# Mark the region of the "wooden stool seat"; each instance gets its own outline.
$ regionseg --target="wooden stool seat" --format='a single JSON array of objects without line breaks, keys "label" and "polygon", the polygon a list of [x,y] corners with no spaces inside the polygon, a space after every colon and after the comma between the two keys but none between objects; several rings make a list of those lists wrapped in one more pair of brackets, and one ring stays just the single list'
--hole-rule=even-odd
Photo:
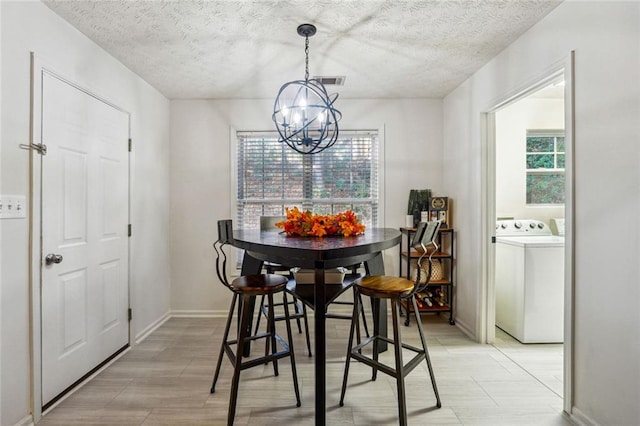
[{"label": "wooden stool seat", "polygon": [[255,275],[241,276],[233,280],[231,283],[233,290],[241,292],[249,292],[254,295],[258,295],[276,292],[284,290],[288,282],[287,278],[283,276],[275,274],[257,274]]},{"label": "wooden stool seat", "polygon": [[358,286],[360,293],[369,296],[379,298],[390,298],[399,297],[412,291],[414,287],[414,282],[401,277],[383,276],[367,276],[355,282],[355,285]]}]

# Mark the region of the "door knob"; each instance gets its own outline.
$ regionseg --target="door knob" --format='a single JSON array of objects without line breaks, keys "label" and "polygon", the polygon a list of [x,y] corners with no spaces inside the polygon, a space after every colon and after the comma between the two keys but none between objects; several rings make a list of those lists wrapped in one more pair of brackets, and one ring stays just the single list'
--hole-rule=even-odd
[{"label": "door knob", "polygon": [[63,261],[63,257],[62,255],[50,253],[51,254],[46,255],[45,259],[45,263],[46,265],[57,264],[61,263]]}]

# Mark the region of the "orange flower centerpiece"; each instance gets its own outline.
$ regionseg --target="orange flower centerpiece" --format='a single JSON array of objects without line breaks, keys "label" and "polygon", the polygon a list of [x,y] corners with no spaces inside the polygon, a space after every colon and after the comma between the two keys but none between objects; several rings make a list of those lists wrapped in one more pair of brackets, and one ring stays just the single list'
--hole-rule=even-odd
[{"label": "orange flower centerpiece", "polygon": [[286,208],[286,220],[275,224],[278,227],[282,228],[288,236],[298,236],[307,237],[311,236],[320,237],[337,235],[347,237],[364,233],[366,227],[359,220],[354,212],[349,210],[333,215],[324,215],[314,214],[307,210],[303,212],[296,207],[292,209]]}]

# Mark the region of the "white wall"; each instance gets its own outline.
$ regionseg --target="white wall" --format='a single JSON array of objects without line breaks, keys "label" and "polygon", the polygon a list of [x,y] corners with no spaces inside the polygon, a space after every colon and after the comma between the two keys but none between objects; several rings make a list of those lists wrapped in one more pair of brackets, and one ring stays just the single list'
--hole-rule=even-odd
[{"label": "white wall", "polygon": [[640,2],[588,2],[566,1],[444,99],[444,188],[459,203],[454,213],[458,234],[458,253],[457,322],[480,336],[480,307],[484,294],[481,284],[483,265],[480,255],[484,242],[480,240],[482,198],[480,114],[546,73],[554,64],[566,58],[575,49],[575,195],[574,250],[575,268],[574,371],[573,414],[588,424],[613,425],[637,425],[640,418],[640,288],[640,222]]},{"label": "white wall", "polygon": [[534,206],[526,204],[526,132],[531,129],[538,130],[564,130],[564,101],[560,99],[542,99],[529,97],[506,107],[495,113],[496,129],[496,217],[513,217],[517,219],[537,219],[549,224],[551,218],[564,218],[564,206]]},{"label": "white wall", "polygon": [[[171,102],[171,207],[172,235],[171,239],[172,311],[179,313],[221,313],[228,309],[228,291],[219,284],[215,278],[212,244],[217,237],[216,220],[231,216],[230,128],[238,130],[266,130],[274,128],[271,119],[273,100],[181,100]],[[394,99],[372,100],[349,100],[340,98],[336,104],[343,114],[341,129],[385,128],[384,181],[384,222],[382,226],[397,228],[404,225],[409,190],[413,188],[431,188],[437,193],[442,193],[442,101],[425,99],[403,100]],[[398,249],[388,250],[386,257],[387,272],[397,273]]]},{"label": "white wall", "polygon": [[[0,423],[2,420],[2,350],[2,337],[1,339],[2,331],[2,316],[0,312]],[[0,260],[0,308],[2,305],[2,265],[2,261]],[[2,104],[0,101],[0,135],[2,135]],[[2,243],[1,245],[2,237],[2,227],[0,224],[0,259],[2,259]],[[0,100],[2,97],[2,70],[0,66]],[[0,178],[2,175],[2,161],[0,161]],[[0,142],[0,160],[2,157],[2,145]],[[0,22],[2,22],[2,9],[0,6]],[[0,47],[2,44],[2,33],[0,30]],[[2,187],[0,183],[0,192],[2,191]]]},{"label": "white wall", "polygon": [[[2,106],[0,193],[29,195],[29,153],[18,148],[18,144],[29,143],[30,51],[35,51],[39,58],[72,80],[106,98],[131,113],[131,135],[134,141],[134,151],[131,157],[131,218],[134,233],[130,244],[131,305],[133,309],[132,336],[139,334],[160,319],[169,309],[169,101],[39,2],[2,2],[1,6]],[[30,417],[30,314],[28,253],[29,249],[28,220],[0,220],[1,249],[1,332],[2,362],[0,371],[2,399],[0,425],[13,425]]]}]

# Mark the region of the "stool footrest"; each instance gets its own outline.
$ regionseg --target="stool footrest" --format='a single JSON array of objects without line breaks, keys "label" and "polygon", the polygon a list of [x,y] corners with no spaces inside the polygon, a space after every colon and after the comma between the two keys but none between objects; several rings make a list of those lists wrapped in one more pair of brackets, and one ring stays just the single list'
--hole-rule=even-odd
[{"label": "stool footrest", "polygon": [[[289,356],[291,352],[289,344],[276,333],[274,337],[283,348],[277,352],[254,358],[242,362],[240,368],[242,370],[261,364],[263,364]],[[237,338],[223,343],[223,347],[226,354],[234,366],[237,361],[237,357],[236,353],[231,346],[237,345]],[[262,334],[255,335],[245,339],[245,342],[265,338],[271,338],[271,335],[267,333],[260,333]]]},{"label": "stool footrest", "polygon": [[[373,343],[376,340],[381,340],[391,344],[395,342],[391,339],[380,336],[374,336],[364,340],[362,343],[352,348],[349,356],[365,364],[375,368],[385,373],[386,374],[396,378],[400,376],[396,369],[373,359],[370,357],[361,353],[361,350],[366,346]],[[402,343],[402,348],[413,351],[417,354],[402,367],[402,376],[405,377],[423,361],[426,359],[424,350],[408,344]]]},{"label": "stool footrest", "polygon": [[[242,362],[240,366],[240,370],[244,370],[255,366],[283,358],[288,357],[290,353],[288,347],[285,351],[284,349],[273,354],[270,354],[266,356],[263,356],[245,361]],[[230,361],[235,364],[235,358]]]},{"label": "stool footrest", "polygon": [[[295,305],[294,312],[293,312],[289,312],[289,318],[291,319],[304,318],[304,314],[302,306],[302,303],[295,301],[289,301],[288,304],[291,305]],[[275,314],[274,310],[274,321],[280,321],[285,320],[285,314]],[[267,305],[262,305],[261,310],[264,315],[268,318],[268,313],[269,309]],[[283,303],[274,303],[274,308],[283,306]],[[296,308],[299,312],[295,312]]]},{"label": "stool footrest", "polygon": [[372,336],[365,339],[359,344],[351,349],[352,352],[360,352],[362,349],[370,344],[374,343],[375,340],[380,340],[392,345],[394,344],[394,340],[392,339],[381,336]]},{"label": "stool footrest", "polygon": [[348,320],[352,319],[352,315],[350,314],[346,314],[330,313],[326,313],[325,316],[325,318],[337,319],[348,319]]},{"label": "stool footrest", "polygon": [[[248,342],[254,341],[260,339],[266,338],[270,338],[271,337],[269,333],[264,332],[264,333],[255,334],[255,335],[248,337],[244,338],[245,343]],[[237,338],[232,340],[228,340],[226,343],[229,345],[236,345],[238,342]],[[276,336],[277,340],[279,337],[277,334]]]}]

